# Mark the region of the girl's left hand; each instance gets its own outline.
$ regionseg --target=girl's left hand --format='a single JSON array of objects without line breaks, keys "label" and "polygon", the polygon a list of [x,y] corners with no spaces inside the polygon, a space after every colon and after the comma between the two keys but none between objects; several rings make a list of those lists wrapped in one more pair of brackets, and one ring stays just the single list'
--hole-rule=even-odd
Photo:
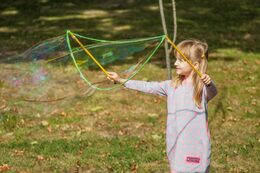
[{"label": "girl's left hand", "polygon": [[211,83],[212,82],[210,77],[208,76],[210,75],[204,74],[201,76],[201,79],[206,86],[209,86]]}]

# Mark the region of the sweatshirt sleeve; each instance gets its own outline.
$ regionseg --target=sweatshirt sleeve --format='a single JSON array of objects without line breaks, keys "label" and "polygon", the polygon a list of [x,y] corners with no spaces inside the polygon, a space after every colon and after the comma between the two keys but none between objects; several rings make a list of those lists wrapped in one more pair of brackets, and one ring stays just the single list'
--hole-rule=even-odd
[{"label": "sweatshirt sleeve", "polygon": [[170,81],[154,82],[150,82],[134,80],[129,80],[123,85],[127,88],[143,92],[158,95],[163,96],[167,96],[167,85],[169,82]]},{"label": "sweatshirt sleeve", "polygon": [[206,100],[209,101],[216,96],[218,92],[216,86],[214,82],[210,82],[212,83],[208,86],[205,86],[205,90],[206,92],[205,91]]}]

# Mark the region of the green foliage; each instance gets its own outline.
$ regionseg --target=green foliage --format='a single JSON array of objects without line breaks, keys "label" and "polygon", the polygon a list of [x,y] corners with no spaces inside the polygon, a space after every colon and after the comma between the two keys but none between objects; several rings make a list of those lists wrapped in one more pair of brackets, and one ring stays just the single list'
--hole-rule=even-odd
[{"label": "green foliage", "polygon": [[15,130],[15,127],[16,129],[19,123],[19,118],[15,115],[13,115],[9,113],[5,113],[5,114],[0,115],[0,124],[3,129],[8,132],[8,131],[12,131]]}]

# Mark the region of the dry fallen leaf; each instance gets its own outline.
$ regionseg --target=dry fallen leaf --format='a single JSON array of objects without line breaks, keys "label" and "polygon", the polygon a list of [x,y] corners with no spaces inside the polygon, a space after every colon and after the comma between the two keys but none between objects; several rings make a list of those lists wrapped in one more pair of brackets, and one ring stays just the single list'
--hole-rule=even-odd
[{"label": "dry fallen leaf", "polygon": [[0,110],[1,110],[7,107],[7,106],[8,105],[4,104],[0,106]]},{"label": "dry fallen leaf", "polygon": [[119,130],[118,134],[121,136],[125,134],[124,133],[123,130]]},{"label": "dry fallen leaf", "polygon": [[148,116],[152,118],[158,118],[159,116],[159,114],[155,113],[148,113]]},{"label": "dry fallen leaf", "polygon": [[136,172],[138,168],[138,165],[134,164],[132,165],[131,166],[131,172]]},{"label": "dry fallen leaf", "polygon": [[229,111],[233,111],[233,108],[229,106],[230,107],[227,107],[228,112]]},{"label": "dry fallen leaf", "polygon": [[4,172],[10,170],[10,166],[8,164],[4,164],[0,166],[0,172]]},{"label": "dry fallen leaf", "polygon": [[38,160],[36,161],[43,161],[44,159],[44,157],[40,155],[37,155],[36,159]]},{"label": "dry fallen leaf", "polygon": [[152,134],[152,138],[156,140],[158,140],[162,138],[160,135],[158,135],[154,134],[153,136]]},{"label": "dry fallen leaf", "polygon": [[97,112],[103,109],[103,107],[99,106],[95,106],[97,107],[93,107],[89,110],[92,112]]},{"label": "dry fallen leaf", "polygon": [[61,112],[60,115],[64,117],[68,116],[67,115],[67,113],[65,112]]},{"label": "dry fallen leaf", "polygon": [[33,141],[29,144],[34,145],[38,144],[38,141]]},{"label": "dry fallen leaf", "polygon": [[50,124],[46,121],[42,121],[41,123],[42,127],[43,125],[44,127],[49,125]]},{"label": "dry fallen leaf", "polygon": [[47,129],[50,134],[52,132],[52,128],[50,127],[47,128]]},{"label": "dry fallen leaf", "polygon": [[23,156],[24,155],[24,151],[22,150],[15,150],[14,152],[16,156]]}]

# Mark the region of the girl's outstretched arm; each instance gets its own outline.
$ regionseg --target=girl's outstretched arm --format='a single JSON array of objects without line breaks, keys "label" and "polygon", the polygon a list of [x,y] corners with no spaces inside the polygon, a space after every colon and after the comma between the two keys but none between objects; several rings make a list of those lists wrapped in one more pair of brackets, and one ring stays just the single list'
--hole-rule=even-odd
[{"label": "girl's outstretched arm", "polygon": [[147,93],[149,93],[163,96],[167,96],[167,85],[166,85],[168,81],[158,82],[148,82],[144,81],[130,80],[126,82],[126,79],[122,79],[117,73],[113,72],[108,72],[109,75],[108,78],[110,80],[121,83],[124,83],[124,86],[130,89],[131,89]]},{"label": "girl's outstretched arm", "polygon": [[205,85],[206,87],[205,86],[206,90],[206,98],[208,102],[210,100],[217,95],[217,89],[214,83],[209,76],[210,75],[204,74],[203,74],[201,78],[201,79]]}]

